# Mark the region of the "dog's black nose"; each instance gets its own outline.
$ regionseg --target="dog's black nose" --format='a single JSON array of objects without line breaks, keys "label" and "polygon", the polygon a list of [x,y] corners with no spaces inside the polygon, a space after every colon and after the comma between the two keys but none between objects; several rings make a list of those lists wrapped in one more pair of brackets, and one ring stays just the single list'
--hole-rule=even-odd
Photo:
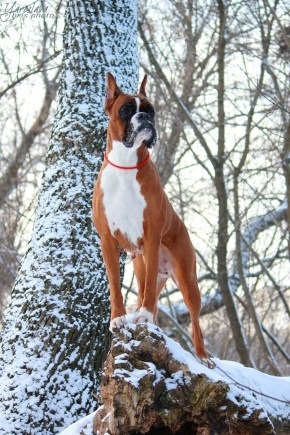
[{"label": "dog's black nose", "polygon": [[138,121],[142,122],[140,121],[150,120],[150,116],[145,112],[139,112],[137,115],[137,116]]}]

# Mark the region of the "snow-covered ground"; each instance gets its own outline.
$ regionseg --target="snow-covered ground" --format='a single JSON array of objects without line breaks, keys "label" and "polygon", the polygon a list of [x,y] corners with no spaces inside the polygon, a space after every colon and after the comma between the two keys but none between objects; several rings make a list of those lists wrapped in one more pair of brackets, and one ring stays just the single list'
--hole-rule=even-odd
[{"label": "snow-covered ground", "polygon": [[92,435],[93,433],[93,419],[95,412],[94,412],[81,419],[68,427],[68,428],[61,432],[61,435],[80,435],[81,431],[84,435]]},{"label": "snow-covered ground", "polygon": [[[290,377],[277,377],[268,375],[251,368],[245,367],[241,364],[236,362],[221,360],[215,357],[216,368],[210,369],[198,362],[193,355],[183,349],[180,345],[170,338],[166,337],[167,344],[174,358],[187,365],[189,369],[192,373],[198,374],[202,373],[215,382],[222,381],[228,384],[230,388],[228,394],[229,400],[236,401],[237,396],[244,398],[246,407],[251,411],[255,409],[263,409],[266,415],[274,416],[277,418],[286,418],[290,419]],[[60,433],[63,435],[79,435],[83,431],[83,435],[92,435],[92,425],[94,413],[76,422]],[[132,383],[136,383],[136,377],[132,371]],[[156,328],[153,324],[149,326],[153,329]],[[242,405],[241,401],[239,401],[238,405]]]}]

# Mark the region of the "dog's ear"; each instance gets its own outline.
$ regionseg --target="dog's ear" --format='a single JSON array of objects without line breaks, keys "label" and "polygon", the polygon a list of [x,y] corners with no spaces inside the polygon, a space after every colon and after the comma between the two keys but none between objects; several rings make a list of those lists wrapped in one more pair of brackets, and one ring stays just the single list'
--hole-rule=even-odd
[{"label": "dog's ear", "polygon": [[119,88],[113,75],[109,72],[107,74],[107,86],[105,102],[105,110],[106,114],[112,104],[115,100],[122,92]]},{"label": "dog's ear", "polygon": [[140,86],[140,88],[139,93],[145,96],[146,98],[146,92],[145,90],[147,82],[147,74],[145,74],[145,75]]}]

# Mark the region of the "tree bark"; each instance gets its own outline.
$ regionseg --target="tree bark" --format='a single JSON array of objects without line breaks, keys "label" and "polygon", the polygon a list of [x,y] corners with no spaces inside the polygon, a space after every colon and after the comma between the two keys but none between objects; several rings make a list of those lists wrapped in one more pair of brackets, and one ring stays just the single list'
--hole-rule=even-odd
[{"label": "tree bark", "polygon": [[[253,393],[235,389],[232,379],[227,383],[217,378],[213,381],[214,375],[212,371],[195,362],[193,357],[164,335],[160,329],[152,325],[147,326],[143,325],[129,325],[114,336],[110,352],[105,363],[102,379],[101,392],[103,404],[97,411],[94,418],[94,434],[103,435],[108,432],[113,435],[140,434],[199,434],[226,433],[247,435],[276,433],[274,428],[287,430],[290,422],[287,418],[278,421],[274,415],[269,417]],[[191,369],[193,360],[196,373]],[[238,364],[238,370],[242,370],[242,366]]]},{"label": "tree bark", "polygon": [[58,107],[46,164],[32,238],[13,291],[11,303],[6,315],[6,323],[2,332],[0,364],[1,386],[0,396],[1,434],[54,434],[80,416],[89,413],[95,406],[93,396],[97,389],[102,362],[110,341],[108,332],[109,314],[108,286],[99,250],[98,239],[91,222],[91,197],[94,183],[105,142],[107,121],[103,109],[105,86],[105,73],[109,70],[115,74],[121,87],[126,91],[135,92],[137,85],[138,58],[137,51],[137,13],[135,0],[69,0],[66,8],[64,39],[64,54]]}]

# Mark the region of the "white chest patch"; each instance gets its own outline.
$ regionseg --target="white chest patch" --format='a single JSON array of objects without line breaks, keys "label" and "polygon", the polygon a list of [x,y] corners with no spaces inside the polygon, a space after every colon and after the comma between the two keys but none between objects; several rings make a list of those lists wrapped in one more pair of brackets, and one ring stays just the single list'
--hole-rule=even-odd
[{"label": "white chest patch", "polygon": [[[141,193],[140,185],[136,179],[137,173],[137,169],[124,170],[116,168],[108,164],[102,173],[101,184],[104,193],[103,200],[105,212],[110,230],[113,236],[116,230],[120,230],[122,234],[126,235],[131,243],[137,245],[137,239],[143,236],[143,216],[146,205],[146,201]],[[133,149],[126,149],[121,142],[114,142],[112,151],[107,155],[113,163],[124,166],[134,166],[137,162],[137,151]]]}]

